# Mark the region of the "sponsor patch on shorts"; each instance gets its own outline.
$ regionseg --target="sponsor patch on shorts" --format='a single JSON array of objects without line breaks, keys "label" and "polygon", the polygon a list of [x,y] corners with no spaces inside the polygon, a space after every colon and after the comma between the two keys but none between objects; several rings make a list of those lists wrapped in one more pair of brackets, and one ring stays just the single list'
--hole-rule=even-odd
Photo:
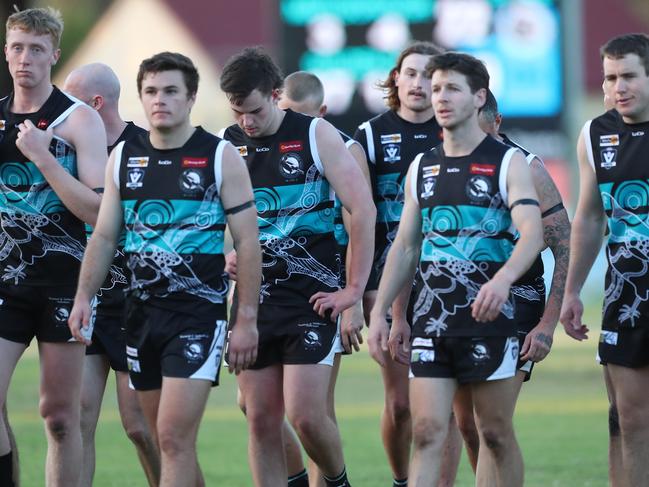
[{"label": "sponsor patch on shorts", "polygon": [[600,338],[599,342],[602,343],[609,345],[616,346],[618,343],[618,332],[602,330],[600,334]]}]

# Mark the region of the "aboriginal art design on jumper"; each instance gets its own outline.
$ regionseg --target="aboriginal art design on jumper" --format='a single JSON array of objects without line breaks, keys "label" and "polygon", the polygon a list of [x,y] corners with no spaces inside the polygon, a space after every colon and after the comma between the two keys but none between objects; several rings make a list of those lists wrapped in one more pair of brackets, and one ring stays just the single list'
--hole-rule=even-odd
[{"label": "aboriginal art design on jumper", "polygon": [[[200,280],[191,265],[196,254],[222,254],[223,240],[223,230],[211,231],[209,229],[223,222],[224,215],[217,192],[217,187],[214,182],[205,191],[204,197],[197,208],[186,211],[175,208],[169,200],[147,200],[136,209],[124,205],[124,217],[128,230],[126,238],[125,249],[128,256],[128,265],[132,275],[130,289],[139,291],[139,298],[146,301],[150,296],[150,288],[163,282],[167,282],[165,291],[156,292],[157,297],[164,297],[172,293],[183,292],[191,294],[216,304],[223,303],[228,290],[227,280],[223,279],[220,286],[215,289]],[[176,220],[176,212],[188,215]],[[205,235],[202,242],[196,240],[197,235]]]},{"label": "aboriginal art design on jumper", "polygon": [[393,173],[379,176],[377,184],[377,190],[380,200],[377,205],[377,210],[378,214],[377,225],[383,225],[386,229],[385,236],[386,240],[386,244],[376,264],[378,269],[383,269],[386,261],[387,255],[396,237],[405,199],[403,185],[397,180],[401,173]]},{"label": "aboriginal art design on jumper", "polygon": [[[646,283],[649,266],[649,220],[647,212],[649,205],[649,180],[632,180],[619,184],[614,189],[612,183],[601,184],[600,189],[604,206],[609,218],[610,234],[606,251],[609,264],[608,279],[603,309],[606,316],[609,307],[619,307],[617,319],[621,323],[629,322],[630,326],[636,326],[641,315],[640,309],[649,299],[649,288]],[[633,301],[620,306],[619,301],[623,295],[633,297]]]},{"label": "aboriginal art design on jumper", "polygon": [[280,267],[284,269],[283,276],[276,278],[271,282],[262,284],[260,300],[270,296],[272,285],[291,280],[293,275],[302,275],[316,280],[329,287],[335,288],[339,286],[339,275],[320,262],[307,250],[309,237],[317,233],[325,233],[333,230],[333,209],[329,206],[321,211],[316,208],[323,204],[323,194],[328,194],[329,188],[315,165],[311,165],[306,173],[304,184],[293,188],[301,192],[295,196],[284,195],[293,202],[285,206],[279,191],[283,188],[264,188],[255,190],[260,237],[264,259],[262,266],[266,269],[276,269]]},{"label": "aboriginal art design on jumper", "polygon": [[511,287],[511,293],[518,298],[530,302],[539,302],[544,299],[545,289],[544,281],[542,276],[537,276],[535,280],[537,285],[524,284],[522,285],[516,285]]},{"label": "aboriginal art design on jumper", "polygon": [[[492,262],[500,260],[504,261],[511,253],[512,245],[510,240],[500,237],[500,233],[511,226],[511,219],[499,192],[491,200],[488,208],[469,207],[467,211],[474,214],[463,215],[464,207],[441,206],[422,210],[424,238],[422,244],[421,257],[418,271],[421,275],[422,287],[415,302],[413,322],[427,316],[425,334],[438,336],[447,329],[448,318],[457,314],[460,309],[469,307],[476,297],[482,285],[492,277],[487,272]],[[514,306],[511,298],[502,306],[501,313],[511,320],[514,316]],[[481,217],[476,218],[475,211],[484,212]],[[430,287],[429,282],[435,282],[435,288]],[[446,285],[439,286],[442,281],[446,281]]]},{"label": "aboriginal art design on jumper", "polygon": [[[35,264],[37,260],[48,257],[53,253],[64,253],[81,261],[84,251],[84,244],[70,235],[60,224],[62,213],[68,211],[33,162],[20,163],[16,162],[2,163],[0,170],[0,217],[3,230],[0,234],[0,262],[5,261],[10,255],[17,256],[19,261],[17,266],[5,264],[2,270],[2,281],[12,281],[16,285],[26,277],[26,269]],[[54,138],[50,147],[51,152],[66,171],[76,176],[76,154],[73,148],[60,139]]]}]

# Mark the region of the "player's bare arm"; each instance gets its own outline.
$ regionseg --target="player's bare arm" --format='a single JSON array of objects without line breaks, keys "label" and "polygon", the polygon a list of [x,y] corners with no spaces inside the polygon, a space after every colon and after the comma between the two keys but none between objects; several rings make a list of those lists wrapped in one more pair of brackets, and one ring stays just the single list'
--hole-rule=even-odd
[{"label": "player's bare arm", "polygon": [[[382,279],[380,283],[375,304],[370,314],[370,328],[368,338],[368,343],[371,355],[379,364],[383,366],[384,352],[388,352],[388,342],[389,334],[386,314],[391,304],[406,284],[410,285],[418,262],[422,238],[421,231],[421,216],[418,203],[413,197],[410,190],[405,189],[405,201],[400,224],[395,240],[388,253]],[[407,185],[409,184],[414,166],[411,165],[406,176]]]},{"label": "player's bare arm", "polygon": [[77,290],[73,307],[68,322],[72,335],[78,340],[84,343],[90,343],[81,335],[81,328],[88,328],[91,312],[91,302],[104,280],[112,263],[122,227],[123,217],[120,194],[113,178],[115,151],[113,151],[106,166],[105,175],[105,180],[102,184],[105,189],[95,228],[92,237],[88,242],[82,262]]},{"label": "player's bare arm", "polygon": [[570,259],[560,319],[567,333],[574,338],[581,340],[587,338],[588,328],[582,323],[583,305],[579,296],[580,291],[601,247],[606,227],[606,217],[597,183],[595,171],[590,163],[583,134],[579,137],[577,148],[580,178],[580,189],[577,207],[572,226],[570,242]]},{"label": "player's bare arm", "polygon": [[224,148],[222,167],[223,180],[221,191],[221,202],[226,212],[228,226],[232,236],[238,259],[242,264],[237,269],[237,294],[238,300],[237,319],[233,326],[229,341],[229,370],[237,373],[253,364],[256,360],[258,339],[257,324],[257,312],[261,279],[261,252],[258,237],[257,215],[251,183],[245,163],[230,143]]},{"label": "player's bare arm", "polygon": [[361,299],[371,268],[374,245],[374,225],[376,213],[369,186],[356,184],[363,179],[362,172],[345,146],[337,130],[326,121],[320,120],[316,127],[316,137],[319,153],[326,177],[345,208],[349,211],[351,224],[349,232],[351,251],[349,258],[349,271],[345,288],[333,293],[316,293],[310,299],[315,311],[322,315],[330,308],[332,318],[336,318],[339,313]]},{"label": "player's bare arm", "polygon": [[516,152],[511,159],[507,176],[508,203],[512,220],[519,232],[520,237],[515,245],[511,256],[492,278],[482,286],[472,306],[472,317],[481,323],[494,320],[500,312],[502,306],[508,298],[511,286],[531,265],[543,247],[543,234],[540,207],[530,202],[538,202],[538,197],[535,191],[530,170],[526,160],[520,152]]},{"label": "player's bare arm", "polygon": [[569,261],[570,222],[560,194],[554,182],[542,162],[535,158],[530,165],[535,188],[539,198],[542,220],[545,246],[550,249],[555,262],[550,291],[543,315],[537,326],[529,332],[521,349],[522,359],[538,362],[544,359],[550,351],[553,341],[553,334],[559,319]]},{"label": "player's bare arm", "polygon": [[[29,119],[20,125],[18,138],[16,144],[23,154],[34,162],[64,205],[79,219],[93,226],[96,222],[102,196],[93,190],[103,186],[103,177],[106,161],[106,138],[104,126],[98,114],[88,106],[81,106],[74,110],[65,121],[53,129],[40,130]],[[48,150],[52,137],[58,137],[70,143],[76,149],[78,179],[67,172]]]},{"label": "player's bare arm", "polygon": [[[343,347],[348,354],[353,350],[360,351],[360,344],[363,344],[362,330],[364,326],[364,319],[361,299],[355,305],[342,312],[340,327],[341,339]],[[365,153],[362,147],[359,143],[354,143],[347,147],[361,170],[369,188],[371,188],[370,176]],[[342,216],[345,229],[349,235],[351,226],[350,213],[344,208],[342,208]],[[345,262],[347,276],[350,271],[349,264],[351,260],[349,256],[352,254],[351,244],[348,244],[347,253],[347,258]]]}]

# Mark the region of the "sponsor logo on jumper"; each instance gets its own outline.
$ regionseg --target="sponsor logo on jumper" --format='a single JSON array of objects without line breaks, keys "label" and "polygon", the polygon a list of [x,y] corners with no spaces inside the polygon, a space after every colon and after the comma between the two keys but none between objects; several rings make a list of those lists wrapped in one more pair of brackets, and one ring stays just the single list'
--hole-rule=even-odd
[{"label": "sponsor logo on jumper", "polygon": [[135,157],[129,157],[128,161],[127,162],[127,167],[148,167],[149,157],[141,156],[137,156]]},{"label": "sponsor logo on jumper", "polygon": [[288,179],[294,179],[298,177],[304,173],[302,159],[295,153],[291,152],[283,155],[280,159],[279,166],[279,170],[282,176]]},{"label": "sponsor logo on jumper", "polygon": [[491,187],[491,182],[483,176],[475,175],[470,178],[467,182],[466,189],[465,187],[466,194],[472,201],[481,203],[490,199]]},{"label": "sponsor logo on jumper", "polygon": [[400,145],[394,144],[390,144],[383,147],[384,159],[385,162],[397,162],[401,160],[400,153]]},{"label": "sponsor logo on jumper", "polygon": [[170,160],[159,160],[158,163],[160,165],[172,165],[172,161]]},{"label": "sponsor logo on jumper", "polygon": [[449,173],[459,173],[460,171],[460,169],[456,167],[449,167],[446,172]]},{"label": "sponsor logo on jumper", "polygon": [[248,153],[247,146],[237,146],[236,148],[238,151],[240,156],[244,157],[248,155]]},{"label": "sponsor logo on jumper", "polygon": [[438,176],[440,171],[440,166],[441,165],[438,164],[430,166],[425,166],[422,171],[422,174],[423,178],[428,178]]},{"label": "sponsor logo on jumper", "polygon": [[421,193],[421,197],[425,199],[426,199],[434,195],[434,191],[436,184],[436,178],[432,177],[431,178],[425,179],[423,183],[423,192]]},{"label": "sponsor logo on jumper", "polygon": [[616,160],[617,150],[609,147],[601,150],[601,161],[600,166],[605,169],[610,169],[616,166]]},{"label": "sponsor logo on jumper", "polygon": [[424,139],[428,138],[428,135],[426,134],[416,134],[412,137],[414,137],[414,139]]},{"label": "sponsor logo on jumper", "polygon": [[381,144],[390,144],[401,143],[402,139],[401,134],[399,133],[394,133],[396,134],[391,134],[381,135],[380,140],[381,140]]},{"label": "sponsor logo on jumper", "polygon": [[256,152],[269,152],[270,150],[270,148],[268,147],[257,147],[255,148]]},{"label": "sponsor logo on jumper", "polygon": [[293,141],[279,142],[279,147],[280,153],[286,153],[296,151],[303,151],[303,142],[300,140],[295,140]]},{"label": "sponsor logo on jumper", "polygon": [[125,186],[130,189],[134,189],[142,187],[143,183],[142,181],[144,176],[144,170],[137,168],[127,170],[127,176],[128,180]]},{"label": "sponsor logo on jumper", "polygon": [[186,169],[180,176],[179,181],[179,185],[182,191],[187,194],[195,194],[204,191],[203,184],[203,176],[201,171],[196,169]]},{"label": "sponsor logo on jumper", "polygon": [[182,162],[182,167],[207,167],[208,159],[206,158],[183,157]]},{"label": "sponsor logo on jumper", "polygon": [[42,129],[46,129],[49,123],[48,120],[44,119],[40,119],[36,124],[37,128]]},{"label": "sponsor logo on jumper", "polygon": [[600,147],[604,147],[617,146],[619,145],[619,134],[609,134],[605,135],[601,135],[600,138],[600,144],[599,142]]},{"label": "sponsor logo on jumper", "polygon": [[489,176],[495,175],[496,166],[489,164],[482,164],[472,163],[470,166],[470,174],[479,174]]},{"label": "sponsor logo on jumper", "polygon": [[643,131],[635,131],[631,132],[631,134],[633,137],[637,137],[644,136],[645,132]]}]

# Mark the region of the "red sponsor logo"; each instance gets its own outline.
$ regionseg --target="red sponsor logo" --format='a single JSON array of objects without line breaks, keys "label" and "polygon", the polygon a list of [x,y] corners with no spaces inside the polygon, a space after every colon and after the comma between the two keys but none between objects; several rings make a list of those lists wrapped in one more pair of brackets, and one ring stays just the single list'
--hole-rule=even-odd
[{"label": "red sponsor logo", "polygon": [[45,119],[40,119],[37,123],[37,125],[36,125],[39,129],[43,129],[47,128],[48,124],[48,121]]},{"label": "red sponsor logo", "polygon": [[208,159],[206,158],[196,158],[184,157],[182,160],[182,167],[207,167],[207,163]]},{"label": "red sponsor logo", "polygon": [[296,141],[280,142],[279,147],[281,153],[284,153],[298,151],[302,151],[303,149],[303,145],[302,141],[298,140],[294,140]]},{"label": "red sponsor logo", "polygon": [[492,176],[495,174],[496,166],[488,164],[478,164],[474,163],[470,165],[470,174],[478,174],[488,176]]}]

